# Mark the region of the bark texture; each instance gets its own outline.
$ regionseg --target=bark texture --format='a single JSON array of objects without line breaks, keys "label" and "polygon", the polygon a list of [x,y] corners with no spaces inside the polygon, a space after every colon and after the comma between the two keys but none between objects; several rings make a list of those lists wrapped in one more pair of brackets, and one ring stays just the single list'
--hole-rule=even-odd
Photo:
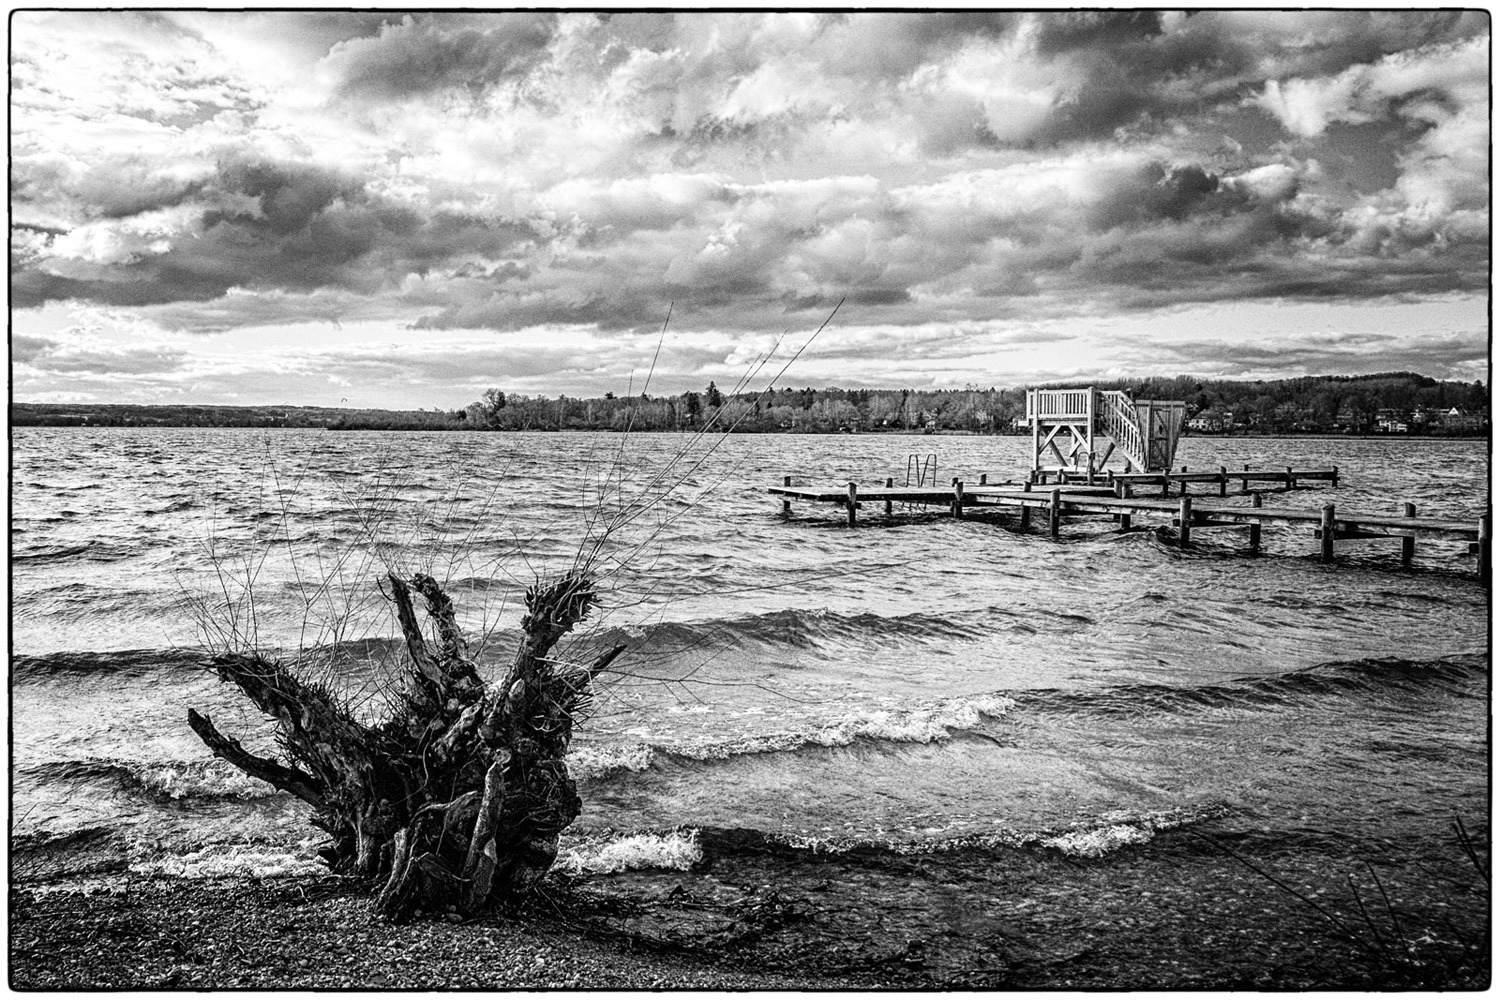
[{"label": "bark texture", "polygon": [[[507,895],[526,891],[545,875],[556,858],[559,835],[577,816],[582,806],[564,760],[576,714],[594,678],[626,648],[614,647],[588,667],[552,663],[548,653],[598,604],[593,582],[586,574],[574,573],[526,592],[522,639],[509,671],[487,688],[470,659],[449,598],[431,576],[389,577],[391,597],[405,639],[407,663],[392,717],[376,726],[360,724],[326,688],[300,680],[286,665],[255,654],[222,654],[213,661],[221,680],[235,684],[260,710],[276,721],[285,762],[254,755],[216,729],[209,718],[189,709],[188,723],[216,756],[313,806],[312,822],[333,839],[323,855],[335,871],[386,878],[374,904],[377,913],[395,922],[407,919],[419,910],[478,912]],[[422,598],[437,640],[429,643],[418,618],[414,597]]]}]

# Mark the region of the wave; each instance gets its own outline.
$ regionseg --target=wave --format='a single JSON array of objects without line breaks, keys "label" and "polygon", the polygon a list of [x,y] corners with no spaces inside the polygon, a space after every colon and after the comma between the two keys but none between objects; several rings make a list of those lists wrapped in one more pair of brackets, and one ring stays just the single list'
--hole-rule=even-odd
[{"label": "wave", "polygon": [[35,655],[17,655],[12,658],[12,680],[22,682],[69,676],[112,674],[135,676],[163,668],[184,670],[205,668],[207,654],[201,650],[156,648],[107,651],[64,651]]},{"label": "wave", "polygon": [[274,845],[240,844],[220,845],[216,843],[184,854],[142,859],[129,863],[129,871],[134,874],[167,876],[188,879],[203,879],[242,876],[267,878],[281,876],[315,876],[327,873],[328,868],[321,860]]},{"label": "wave", "polygon": [[1136,715],[1144,711],[1181,712],[1208,710],[1271,708],[1327,696],[1394,692],[1417,693],[1440,691],[1452,694],[1484,696],[1474,683],[1488,678],[1488,662],[1479,654],[1461,654],[1447,657],[1419,661],[1396,658],[1376,658],[1325,663],[1281,674],[1238,678],[1223,684],[1188,687],[1154,684],[1123,685],[1095,691],[1066,691],[1046,689],[1015,693],[1016,700],[1028,709],[1109,716]]},{"label": "wave", "polygon": [[1003,609],[993,608],[951,615],[916,613],[888,617],[872,613],[843,614],[827,610],[794,608],[737,618],[690,622],[665,622],[647,626],[616,627],[604,630],[593,639],[603,647],[625,642],[641,652],[678,653],[699,647],[751,649],[770,647],[810,648],[845,645],[904,647],[908,645],[982,639],[993,630],[992,616],[1011,614]]},{"label": "wave", "polygon": [[18,563],[59,561],[86,553],[96,545],[96,541],[89,541],[79,545],[54,547],[16,553],[11,556],[11,562]]},{"label": "wave", "polygon": [[797,751],[804,748],[849,746],[859,740],[890,743],[930,743],[950,738],[953,733],[978,729],[987,718],[1000,718],[1016,705],[1013,699],[1002,694],[947,699],[929,706],[908,710],[864,710],[833,719],[805,731],[782,731],[700,743],[638,743],[614,747],[575,747],[568,755],[569,768],[577,779],[598,781],[620,772],[642,772],[663,760],[699,762],[724,760],[743,755]]},{"label": "wave", "polygon": [[688,870],[703,860],[703,851],[698,841],[699,831],[693,827],[660,833],[635,833],[620,837],[605,836],[589,838],[578,844],[566,847],[560,852],[555,866],[556,870],[570,874],[607,874],[631,870],[656,869]]},{"label": "wave", "polygon": [[557,869],[572,874],[599,874],[648,869],[686,870],[715,860],[767,855],[806,860],[832,856],[858,856],[868,859],[893,858],[1016,849],[1051,851],[1071,857],[1095,859],[1150,842],[1161,832],[1205,823],[1229,815],[1233,810],[1221,802],[1136,813],[1118,809],[1064,826],[1028,830],[1003,827],[984,832],[906,840],[889,837],[804,836],[739,827],[680,827],[664,831],[614,832],[585,837],[560,852]]},{"label": "wave", "polygon": [[[52,546],[44,548],[18,551],[11,555],[11,563],[61,563],[73,560],[92,562],[116,562],[139,555],[142,550],[137,546],[92,540],[82,544],[66,546]],[[74,512],[62,511],[63,516]]]},{"label": "wave", "polygon": [[92,782],[138,793],[159,802],[190,800],[248,800],[274,797],[282,794],[272,786],[217,760],[146,762],[96,758],[49,762],[18,769],[18,776],[47,783]]}]

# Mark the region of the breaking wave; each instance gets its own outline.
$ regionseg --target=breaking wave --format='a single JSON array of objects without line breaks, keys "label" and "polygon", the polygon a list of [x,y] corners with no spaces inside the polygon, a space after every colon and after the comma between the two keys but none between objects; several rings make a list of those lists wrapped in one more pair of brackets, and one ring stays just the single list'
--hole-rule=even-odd
[{"label": "breaking wave", "polygon": [[1000,718],[1016,705],[1012,697],[996,695],[948,699],[930,706],[909,710],[868,710],[852,713],[803,732],[783,731],[701,743],[638,743],[617,747],[574,747],[567,760],[576,778],[596,781],[618,771],[644,772],[662,758],[699,762],[723,760],[742,755],[796,751],[808,747],[842,747],[860,740],[895,743],[929,743],[950,738],[953,733],[977,729],[986,718]]}]

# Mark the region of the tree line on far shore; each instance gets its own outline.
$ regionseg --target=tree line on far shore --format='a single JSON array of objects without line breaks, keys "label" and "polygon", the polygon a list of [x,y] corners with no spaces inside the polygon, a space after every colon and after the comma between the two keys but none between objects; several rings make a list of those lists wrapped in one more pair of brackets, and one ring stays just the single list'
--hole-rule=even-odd
[{"label": "tree line on far shore", "polygon": [[[462,410],[401,411],[318,407],[59,404],[12,404],[11,425],[324,427],[329,429],[690,431],[704,429],[773,433],[957,432],[999,434],[1026,432],[1025,388],[983,388],[973,385],[957,390],[782,388],[760,393],[725,394],[711,381],[703,392],[585,398],[530,396],[494,388]],[[1473,435],[1488,433],[1489,397],[1484,382],[1441,381],[1409,372],[1361,376],[1323,376],[1264,381],[1240,381],[1181,377],[1048,383],[1045,388],[1091,386],[1129,391],[1136,399],[1184,400],[1187,404],[1189,432],[1284,434],[1311,433]]]}]

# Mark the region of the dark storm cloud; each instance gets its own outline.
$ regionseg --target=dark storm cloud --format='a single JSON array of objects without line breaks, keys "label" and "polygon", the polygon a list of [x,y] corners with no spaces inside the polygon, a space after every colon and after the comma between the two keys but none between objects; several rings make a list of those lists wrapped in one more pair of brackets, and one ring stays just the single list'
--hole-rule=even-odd
[{"label": "dark storm cloud", "polygon": [[1294,375],[1316,372],[1372,373],[1380,371],[1403,370],[1448,374],[1463,371],[1488,357],[1483,335],[1431,337],[1416,343],[1386,334],[1353,332],[1349,333],[1313,333],[1298,337],[1279,337],[1256,341],[1205,340],[1153,344],[1153,348],[1195,371],[1211,371],[1232,377],[1273,372]]},{"label": "dark storm cloud", "polygon": [[[45,64],[23,52],[16,86],[20,142],[13,164],[12,302],[22,309],[64,299],[141,307],[173,329],[220,330],[242,324],[380,317],[423,331],[586,325],[616,334],[656,327],[671,304],[707,326],[771,332],[814,320],[842,296],[851,321],[894,325],[1266,298],[1335,299],[1487,288],[1487,54],[1463,40],[1487,33],[1487,22],[1466,12],[1095,12],[1049,14],[484,14],[244,14],[246,30],[289,32],[316,81],[272,113],[183,126],[179,153],[56,142]],[[165,142],[164,115],[213,107],[223,92],[253,110],[271,88],[239,88],[203,60],[162,74],[160,103],[139,113]],[[78,114],[94,137],[134,112],[105,104]],[[217,21],[195,13],[201,45]]]},{"label": "dark storm cloud", "polygon": [[10,337],[10,356],[13,362],[29,363],[54,347],[54,342],[44,338],[15,334]]},{"label": "dark storm cloud", "polygon": [[472,254],[496,253],[532,239],[531,229],[449,210],[427,214],[368,193],[360,181],[335,171],[299,163],[232,159],[221,162],[214,176],[180,193],[178,204],[193,196],[197,219],[191,239],[176,239],[168,251],[135,253],[125,260],[102,263],[54,260],[43,266],[34,259],[12,271],[12,302],[24,307],[69,297],[111,305],[145,305],[217,299],[232,288],[293,292],[339,289],[368,293],[384,291],[407,274],[425,272],[436,264]]},{"label": "dark storm cloud", "polygon": [[339,43],[329,53],[323,65],[339,77],[339,91],[345,95],[375,101],[407,98],[450,87],[477,92],[502,80],[522,77],[540,62],[556,28],[555,14],[496,14],[486,19],[482,28],[462,16],[438,12],[405,17],[400,23],[384,25],[376,36]]},{"label": "dark storm cloud", "polygon": [[152,375],[176,371],[182,368],[187,358],[185,350],[164,347],[144,347],[117,349],[96,346],[69,344],[45,338],[12,336],[11,357],[13,362],[23,364],[39,371],[69,375],[86,374]]}]

